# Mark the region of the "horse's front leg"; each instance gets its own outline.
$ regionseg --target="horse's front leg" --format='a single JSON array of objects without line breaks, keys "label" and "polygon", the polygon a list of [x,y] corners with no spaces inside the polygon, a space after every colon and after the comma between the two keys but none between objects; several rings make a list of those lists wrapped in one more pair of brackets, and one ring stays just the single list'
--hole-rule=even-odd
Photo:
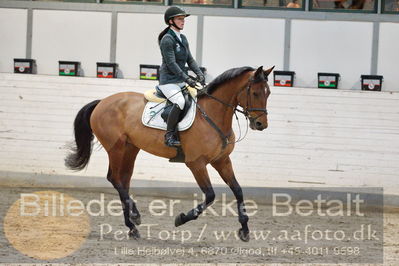
[{"label": "horse's front leg", "polygon": [[212,204],[215,198],[215,194],[210,181],[208,173],[206,169],[206,164],[197,162],[193,163],[186,163],[186,164],[193,174],[198,184],[202,191],[205,195],[205,201],[201,203],[191,210],[186,214],[182,213],[177,216],[175,220],[175,227],[179,226],[189,221],[197,219],[202,212],[209,206]]},{"label": "horse's front leg", "polygon": [[239,221],[242,227],[239,230],[239,236],[242,241],[249,242],[248,214],[247,216],[243,197],[243,193],[241,188],[235,177],[230,158],[227,156],[211,164],[218,172],[227,185],[229,186],[236,198],[239,218]]}]

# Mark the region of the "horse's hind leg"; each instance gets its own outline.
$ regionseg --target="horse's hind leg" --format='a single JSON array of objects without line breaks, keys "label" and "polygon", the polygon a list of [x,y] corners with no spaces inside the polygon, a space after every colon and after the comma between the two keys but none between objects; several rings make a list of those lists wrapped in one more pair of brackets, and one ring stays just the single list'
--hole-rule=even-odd
[{"label": "horse's hind leg", "polygon": [[212,204],[215,198],[215,194],[210,181],[208,173],[206,169],[206,165],[202,163],[197,162],[195,163],[186,163],[186,164],[192,172],[200,188],[205,195],[205,201],[197,206],[197,207],[191,210],[186,214],[182,213],[177,216],[175,220],[175,227],[179,226],[191,220],[197,219],[202,212],[210,205]]},{"label": "horse's hind leg", "polygon": [[118,141],[110,151],[108,151],[109,161],[109,168],[107,178],[112,184],[119,194],[123,209],[125,224],[130,230],[129,234],[135,238],[139,238],[140,236],[138,231],[135,225],[139,225],[141,221],[139,212],[134,201],[130,198],[129,193],[130,182],[133,171],[135,159],[139,151],[139,149],[133,145],[123,141]]},{"label": "horse's hind leg", "polygon": [[249,234],[248,221],[249,219],[246,213],[245,206],[243,198],[243,193],[241,188],[235,177],[230,158],[227,156],[211,164],[218,172],[227,185],[229,186],[236,198],[239,217],[239,221],[242,227],[239,231],[239,236],[241,240],[246,242],[249,241]]}]

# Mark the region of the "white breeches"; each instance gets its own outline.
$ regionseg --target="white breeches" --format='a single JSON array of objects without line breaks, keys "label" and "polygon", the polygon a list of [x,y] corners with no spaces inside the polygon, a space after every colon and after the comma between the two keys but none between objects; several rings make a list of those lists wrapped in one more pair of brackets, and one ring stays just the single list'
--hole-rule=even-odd
[{"label": "white breeches", "polygon": [[185,101],[184,97],[181,91],[181,88],[186,84],[182,83],[178,83],[180,84],[166,84],[157,86],[159,87],[159,88],[168,99],[170,101],[173,103],[178,105],[181,110],[183,110],[184,109]]}]

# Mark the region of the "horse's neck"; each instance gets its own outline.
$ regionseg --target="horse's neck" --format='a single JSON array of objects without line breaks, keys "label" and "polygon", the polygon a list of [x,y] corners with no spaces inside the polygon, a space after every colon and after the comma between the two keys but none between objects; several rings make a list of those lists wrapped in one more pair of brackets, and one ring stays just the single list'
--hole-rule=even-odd
[{"label": "horse's neck", "polygon": [[[204,102],[204,107],[205,111],[208,115],[225,134],[229,134],[232,128],[232,120],[234,112],[234,109],[216,100],[209,97],[205,97]],[[237,100],[237,96],[240,91],[245,84],[241,82],[236,82],[233,80],[222,85],[212,94],[212,96],[235,108],[238,104]]]}]

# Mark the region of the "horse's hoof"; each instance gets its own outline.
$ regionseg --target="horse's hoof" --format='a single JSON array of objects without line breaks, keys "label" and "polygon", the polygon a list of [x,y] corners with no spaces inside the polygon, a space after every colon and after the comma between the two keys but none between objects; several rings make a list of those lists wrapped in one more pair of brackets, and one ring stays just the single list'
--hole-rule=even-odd
[{"label": "horse's hoof", "polygon": [[139,225],[141,224],[141,217],[140,215],[136,215],[130,214],[129,219],[133,224],[138,226]]},{"label": "horse's hoof", "polygon": [[249,231],[246,232],[245,233],[241,227],[238,232],[240,239],[245,242],[248,242],[250,238],[249,233]]},{"label": "horse's hoof", "polygon": [[129,232],[129,236],[133,238],[134,239],[139,239],[141,237],[139,232],[137,228],[132,228]]},{"label": "horse's hoof", "polygon": [[185,216],[185,215],[186,214],[182,213],[178,215],[177,215],[175,219],[175,227],[177,227],[185,223],[183,220]]}]

